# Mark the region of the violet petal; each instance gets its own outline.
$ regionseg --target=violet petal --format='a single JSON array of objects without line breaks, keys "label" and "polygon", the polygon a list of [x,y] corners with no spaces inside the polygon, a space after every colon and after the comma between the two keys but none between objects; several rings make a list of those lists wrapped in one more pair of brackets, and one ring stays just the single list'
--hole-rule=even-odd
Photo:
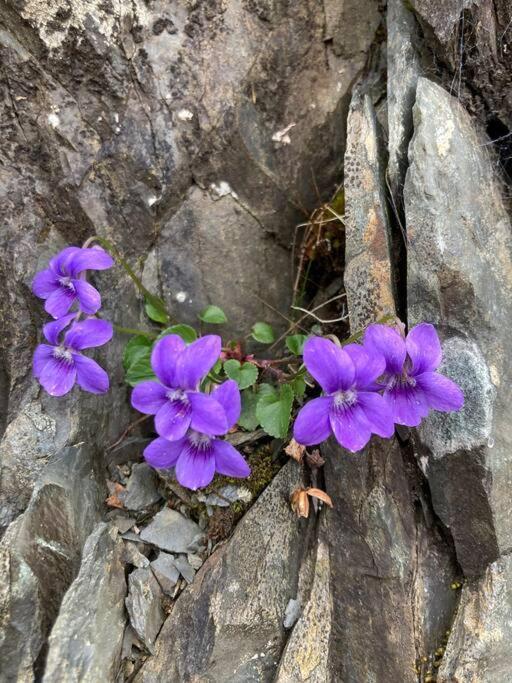
[{"label": "violet petal", "polygon": [[144,414],[150,414],[155,415],[168,399],[166,397],[166,388],[158,382],[152,380],[148,380],[139,383],[134,388],[131,395],[131,403],[134,408]]},{"label": "violet petal", "polygon": [[227,429],[229,429],[236,423],[240,416],[241,410],[241,400],[240,391],[237,384],[234,380],[228,380],[216,387],[211,395],[224,409],[227,420]]},{"label": "violet petal", "polygon": [[376,434],[384,438],[389,438],[393,435],[395,430],[393,418],[388,402],[379,394],[372,392],[358,392],[357,403],[361,406],[371,428],[372,433]]},{"label": "violet petal", "polygon": [[228,424],[226,414],[221,404],[216,401],[213,397],[197,392],[188,392],[187,396],[192,408],[190,425],[192,429],[198,432],[209,435],[218,435],[225,434],[228,428]]},{"label": "violet petal", "polygon": [[320,385],[326,393],[332,393],[341,389],[348,389],[353,383],[355,375],[354,365],[348,354],[330,340],[319,337],[312,337],[305,342],[303,357],[307,370]]},{"label": "violet petal", "polygon": [[393,374],[397,374],[401,373],[406,356],[406,348],[405,341],[396,330],[386,325],[380,324],[372,324],[367,329],[364,336],[364,347],[368,350],[383,355],[386,361],[386,368],[388,373]]},{"label": "violet petal", "polygon": [[57,274],[60,275],[69,275],[69,263],[73,256],[79,252],[81,248],[72,246],[64,249],[49,261],[49,268]]},{"label": "violet petal", "polygon": [[373,389],[376,381],[384,372],[386,367],[386,362],[383,355],[370,349],[366,349],[362,346],[358,344],[350,344],[343,347],[344,351],[348,354],[354,363],[355,371],[355,381],[356,387],[363,390],[369,388]]},{"label": "violet petal", "polygon": [[311,445],[318,444],[326,440],[332,433],[329,417],[329,412],[333,402],[332,397],[321,397],[312,400],[304,405],[297,416],[294,425],[294,437],[296,441],[303,445]]},{"label": "violet petal", "polygon": [[176,369],[178,358],[181,353],[186,347],[185,342],[177,335],[172,334],[164,337],[154,345],[151,356],[151,365],[153,370],[160,381],[167,387],[178,387],[178,382]]},{"label": "violet petal", "polygon": [[366,446],[371,436],[371,427],[361,407],[357,403],[351,406],[340,409],[332,409],[330,413],[330,422],[335,436],[340,445],[352,452],[357,452]]},{"label": "violet petal", "polygon": [[442,358],[442,351],[440,341],[436,330],[431,324],[425,323],[421,323],[412,328],[408,334],[406,340],[406,345],[407,351],[412,362],[412,370],[414,375],[436,370],[440,365]]},{"label": "violet petal", "polygon": [[41,384],[50,395],[58,397],[68,393],[72,388],[76,379],[76,369],[74,363],[63,359],[52,358],[46,364],[42,370],[39,380]]},{"label": "violet petal", "polygon": [[112,338],[113,332],[113,328],[111,323],[107,321],[93,318],[79,322],[72,326],[65,336],[64,343],[67,347],[77,350],[102,346]]},{"label": "violet petal", "polygon": [[72,282],[75,288],[81,311],[87,314],[94,314],[101,308],[101,297],[99,293],[91,284],[84,280],[73,279]]},{"label": "violet petal", "polygon": [[46,300],[44,308],[46,312],[56,319],[63,317],[69,310],[76,298],[76,293],[72,290],[64,286],[59,286]]},{"label": "violet petal", "polygon": [[59,345],[59,336],[63,330],[67,327],[76,316],[76,313],[73,312],[62,317],[57,320],[47,323],[43,327],[43,333],[45,337],[51,344],[55,345]]},{"label": "violet petal", "polygon": [[143,455],[147,463],[153,467],[159,469],[171,468],[175,465],[181,452],[185,448],[187,443],[185,439],[177,441],[169,441],[159,436],[149,444],[144,450]]},{"label": "violet petal", "polygon": [[53,357],[54,347],[46,344],[39,344],[36,348],[33,355],[33,373],[36,378],[39,378],[45,366]]},{"label": "violet petal", "polygon": [[178,382],[180,387],[193,391],[197,390],[201,381],[208,373],[220,356],[221,348],[221,338],[216,335],[207,335],[197,340],[184,349],[178,359],[177,368]]},{"label": "violet petal", "polygon": [[167,439],[172,441],[180,439],[185,435],[190,424],[191,412],[191,408],[190,403],[178,400],[166,400],[156,414],[155,421],[155,426],[157,433]]},{"label": "violet petal", "polygon": [[389,405],[394,422],[405,426],[414,427],[418,426],[423,418],[428,412],[428,408],[423,391],[420,387],[400,386],[395,386],[393,389],[385,391],[384,396]]},{"label": "violet petal", "polygon": [[211,448],[206,450],[201,450],[189,443],[181,452],[177,461],[175,471],[178,482],[183,486],[192,490],[196,490],[205,487],[212,481],[215,471],[215,457]]},{"label": "violet petal", "polygon": [[111,256],[103,249],[95,247],[91,247],[89,248],[83,248],[73,255],[68,264],[70,275],[75,276],[86,270],[104,270],[113,266],[114,262]]},{"label": "violet petal", "polygon": [[46,269],[36,274],[32,283],[32,292],[38,297],[42,299],[48,298],[59,286],[57,278],[54,272],[49,269]]},{"label": "violet petal", "polygon": [[73,359],[75,364],[78,384],[83,390],[96,394],[102,394],[107,392],[109,388],[109,380],[108,375],[104,369],[100,367],[98,363],[92,359],[80,354],[73,354]]},{"label": "violet petal", "polygon": [[219,439],[215,439],[212,444],[213,452],[215,456],[215,468],[218,473],[226,476],[238,478],[244,478],[250,476],[251,469],[241,454],[229,443]]},{"label": "violet petal", "polygon": [[429,407],[439,411],[446,412],[457,411],[461,409],[464,403],[464,397],[463,393],[456,383],[450,379],[438,373],[432,372],[427,372],[416,376],[417,386],[422,389]]}]

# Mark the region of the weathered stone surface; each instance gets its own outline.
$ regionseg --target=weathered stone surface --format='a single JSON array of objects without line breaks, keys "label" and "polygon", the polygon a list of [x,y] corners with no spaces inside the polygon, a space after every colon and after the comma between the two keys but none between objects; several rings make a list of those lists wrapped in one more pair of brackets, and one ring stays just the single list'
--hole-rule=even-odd
[{"label": "weathered stone surface", "polygon": [[105,493],[94,465],[94,452],[86,445],[76,448],[64,449],[45,470],[36,486],[27,509],[8,528],[0,545],[1,582],[0,589],[0,659],[2,663],[2,674],[6,680],[32,681],[34,676],[34,664],[40,655],[49,631],[57,616],[61,600],[78,571],[83,544],[98,520]]},{"label": "weathered stone surface", "polygon": [[394,288],[391,260],[391,237],[387,212],[382,160],[375,113],[370,97],[355,93],[351,102],[347,126],[347,147],[345,155],[345,204],[346,248],[344,281],[351,318],[351,327],[356,330],[387,315],[395,315]]},{"label": "weathered stone surface", "polygon": [[154,469],[145,463],[135,463],[132,467],[131,473],[127,483],[125,491],[121,493],[120,498],[126,508],[130,510],[143,510],[160,500],[161,496],[158,490],[158,478]]},{"label": "weathered stone surface", "polygon": [[186,553],[189,547],[197,536],[202,534],[200,527],[194,521],[187,518],[178,512],[169,508],[165,507],[153,519],[140,533],[140,538],[144,541],[150,543],[165,551],[180,553]]},{"label": "weathered stone surface", "polygon": [[388,0],[387,9],[387,101],[388,123],[388,178],[395,205],[395,210],[400,211],[402,207],[402,192],[407,166],[407,149],[413,131],[412,108],[414,103],[417,80],[421,72],[420,60],[417,52],[418,34],[418,26],[414,15],[403,0]]},{"label": "weathered stone surface", "polygon": [[125,601],[131,624],[135,632],[150,652],[153,652],[156,637],[164,621],[164,614],[162,606],[163,592],[151,569],[147,568],[136,568],[128,577],[129,593]]},{"label": "weathered stone surface", "polygon": [[192,585],[180,595],[157,640],[155,656],[147,661],[136,679],[140,683],[154,683],[162,679],[186,681],[199,680],[253,682],[270,681],[274,679],[279,656],[287,636],[282,622],[290,598],[295,596],[301,557],[306,550],[303,544],[306,522],[297,520],[289,505],[289,497],[293,489],[301,483],[300,468],[295,462],[289,462],[279,473],[238,525],[231,540],[211,556],[199,571]]},{"label": "weathered stone surface", "polygon": [[459,413],[431,415],[420,430],[420,439],[427,456],[426,469],[436,511],[453,535],[459,561],[466,575],[480,574],[498,555],[512,548],[512,531],[508,491],[512,477],[512,424],[509,416],[511,376],[509,327],[512,316],[512,252],[511,227],[492,160],[485,146],[486,138],[478,135],[471,120],[460,104],[439,86],[421,77],[418,84],[414,116],[415,131],[409,151],[410,163],[404,192],[408,239],[408,304],[410,325],[425,320],[439,325],[445,341],[442,371],[459,383],[465,393],[465,406]]},{"label": "weathered stone surface", "polygon": [[512,637],[512,556],[508,555],[491,564],[480,579],[470,582],[464,586],[462,595],[438,677],[439,683],[509,683],[511,674],[511,661],[510,644]]},{"label": "weathered stone surface", "polygon": [[175,563],[175,558],[171,555],[166,553],[160,552],[157,558],[151,562],[151,568],[162,589],[166,594],[171,595],[173,594],[175,586],[179,579],[180,573]]},{"label": "weathered stone surface", "polygon": [[118,537],[115,529],[104,523],[100,523],[86,541],[83,551],[79,574],[70,587],[63,599],[58,616],[49,639],[49,650],[45,670],[44,680],[51,683],[58,681],[69,683],[90,680],[114,680],[119,666],[121,648],[125,626],[124,603],[126,592],[125,570],[122,561],[123,541]]}]

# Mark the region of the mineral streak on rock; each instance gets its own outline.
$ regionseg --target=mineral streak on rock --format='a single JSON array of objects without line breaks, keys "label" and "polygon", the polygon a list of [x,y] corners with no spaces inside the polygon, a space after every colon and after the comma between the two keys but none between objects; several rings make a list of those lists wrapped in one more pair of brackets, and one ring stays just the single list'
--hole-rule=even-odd
[{"label": "mineral streak on rock", "polygon": [[344,279],[351,319],[351,325],[354,330],[361,329],[367,324],[388,315],[395,315],[394,290],[391,260],[391,237],[387,211],[383,161],[379,147],[376,117],[370,97],[356,92],[352,98],[347,125],[347,147],[345,155],[345,191],[346,263]]}]

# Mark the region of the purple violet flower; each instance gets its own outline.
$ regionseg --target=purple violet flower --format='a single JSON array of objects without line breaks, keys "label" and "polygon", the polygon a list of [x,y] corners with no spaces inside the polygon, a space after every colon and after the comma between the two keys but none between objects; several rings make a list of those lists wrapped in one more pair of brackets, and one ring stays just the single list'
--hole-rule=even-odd
[{"label": "purple violet flower", "polygon": [[84,272],[88,270],[102,270],[110,268],[114,263],[112,257],[105,251],[98,247],[89,248],[67,247],[49,261],[49,268],[38,273],[35,277],[32,284],[32,290],[35,295],[45,300],[45,310],[56,319],[60,318],[67,313],[75,301],[78,301],[80,310],[86,314],[95,314],[101,306],[101,297],[97,290],[85,280]]},{"label": "purple violet flower", "polygon": [[379,324],[370,325],[365,332],[364,347],[367,351],[382,354],[386,362],[385,373],[379,382],[384,389],[383,397],[392,413],[395,423],[413,427],[418,426],[431,409],[445,412],[458,411],[463,406],[464,398],[462,391],[454,382],[436,371],[442,360],[442,351],[440,342],[435,328],[427,323],[421,323],[412,328],[405,339],[394,329],[388,326]]},{"label": "purple violet flower", "polygon": [[159,435],[170,441],[182,439],[189,428],[197,432],[212,435],[224,434],[227,430],[227,420],[224,407],[211,395],[202,394],[199,390],[200,384],[218,359],[221,351],[221,338],[216,335],[207,335],[186,346],[185,342],[177,335],[168,335],[155,344],[151,357],[151,365],[158,381],[150,380],[141,382],[134,388],[131,398],[132,406],[143,413],[155,415],[155,428]]},{"label": "purple violet flower", "polygon": [[341,348],[328,339],[314,337],[305,342],[303,356],[304,362],[308,371],[324,390],[325,395],[310,401],[300,410],[294,425],[294,439],[302,445],[312,445],[325,441],[332,433],[343,447],[353,452],[361,450],[368,442],[372,433],[388,438],[394,434],[394,426],[390,410],[383,398],[375,392],[377,378],[382,374],[385,368],[385,360],[381,354],[369,352],[359,345],[351,344]]},{"label": "purple violet flower", "polygon": [[93,318],[74,324],[66,333],[62,342],[59,342],[59,336],[75,317],[77,313],[71,313],[58,320],[45,324],[43,328],[43,333],[49,344],[39,344],[35,350],[33,358],[33,373],[47,392],[53,396],[61,396],[69,392],[76,382],[86,391],[97,394],[105,393],[109,387],[109,381],[107,373],[92,359],[82,355],[81,351],[87,348],[98,347],[108,342],[112,337],[113,331],[112,326],[109,322]]},{"label": "purple violet flower", "polygon": [[[181,485],[193,490],[207,486],[213,479],[215,472],[231,477],[242,478],[250,475],[250,468],[240,453],[228,442],[194,430],[189,430],[184,437],[176,441],[169,441],[161,437],[157,438],[147,446],[144,452],[145,459],[153,468],[162,469],[175,467],[176,478]],[[241,408],[240,393],[236,382],[228,380],[213,391],[210,397],[223,407],[227,419],[225,432],[233,426],[239,418]]]}]

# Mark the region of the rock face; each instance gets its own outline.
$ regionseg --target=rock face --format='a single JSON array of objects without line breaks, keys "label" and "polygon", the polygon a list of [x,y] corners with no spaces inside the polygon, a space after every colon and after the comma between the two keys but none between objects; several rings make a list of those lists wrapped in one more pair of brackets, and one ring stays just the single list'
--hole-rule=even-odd
[{"label": "rock face", "polygon": [[415,133],[409,151],[410,163],[404,192],[408,235],[408,307],[410,325],[425,319],[443,328],[445,338],[443,371],[460,384],[466,394],[463,411],[448,416],[438,413],[425,422],[420,432],[421,441],[428,453],[427,473],[436,510],[453,535],[459,561],[466,575],[480,574],[487,565],[512,547],[509,500],[506,494],[512,475],[512,430],[509,415],[511,373],[508,329],[512,314],[512,251],[511,228],[492,160],[485,147],[486,139],[478,135],[468,115],[443,89],[425,79],[419,79],[414,112]]},{"label": "rock face", "polygon": [[201,536],[201,530],[197,524],[191,520],[186,518],[178,512],[165,507],[155,517],[145,529],[141,532],[140,537],[143,541],[150,543],[164,550],[171,552],[186,553],[196,538]]},{"label": "rock face", "polygon": [[[79,244],[95,233],[112,240],[152,289],[160,292],[180,320],[191,320],[207,302],[223,306],[230,322],[221,332],[244,335],[255,320],[282,321],[251,293],[255,292],[278,310],[285,310],[291,292],[290,241],[294,225],[317,205],[316,185],[322,196],[330,194],[341,173],[344,147],[344,120],[353,81],[362,71],[380,19],[377,0],[367,0],[359,7],[348,39],[344,29],[350,9],[330,0],[300,0],[291,12],[286,3],[247,0],[175,3],[161,1],[124,3],[56,1],[47,7],[35,0],[7,1],[0,9],[0,50],[2,98],[0,281],[7,284],[0,302],[0,524],[4,534],[4,553],[12,567],[1,593],[8,603],[0,628],[0,645],[8,654],[8,670],[30,681],[34,668],[41,673],[44,656],[37,661],[63,595],[79,569],[80,548],[103,508],[87,481],[82,490],[68,482],[50,483],[74,444],[88,443],[84,467],[97,467],[103,449],[131,419],[119,356],[126,339],[119,337],[94,355],[109,371],[112,389],[106,397],[89,397],[77,390],[58,401],[44,396],[30,376],[31,356],[46,317],[30,290],[31,277],[65,244]],[[103,295],[103,316],[128,328],[147,324],[141,316],[142,305],[121,268],[94,277]],[[59,570],[46,559],[55,553],[45,541],[36,546],[43,561],[32,564],[34,549],[23,534],[29,527],[37,539],[40,528],[49,540],[70,532],[61,551],[66,558]],[[65,499],[64,512],[54,513],[53,495]],[[76,534],[81,508],[92,518]]]},{"label": "rock face", "polygon": [[306,522],[297,520],[288,503],[292,489],[301,484],[300,469],[295,462],[289,462],[279,473],[238,525],[231,540],[211,556],[199,571],[194,582],[178,599],[157,640],[155,657],[149,659],[136,678],[138,683],[155,683],[163,678],[179,681],[198,680],[256,682],[273,680],[280,654],[286,639],[283,621],[288,601],[296,595],[301,558],[305,553],[304,538]]},{"label": "rock face", "polygon": [[439,670],[438,680],[447,683],[451,681],[493,683],[505,683],[510,680],[510,644],[512,617],[512,556],[508,555],[489,566],[480,580],[471,583],[465,587],[453,626],[452,631],[442,666]]},{"label": "rock face", "polygon": [[56,681],[113,680],[116,675],[125,626],[124,601],[126,590],[125,570],[122,561],[123,540],[117,538],[116,530],[101,522],[85,542],[79,574],[70,587],[64,598],[56,621],[49,639],[49,650],[46,664],[44,680],[49,682]]},{"label": "rock face", "polygon": [[391,235],[386,204],[386,192],[384,182],[384,169],[376,118],[370,97],[355,94],[351,102],[347,127],[347,147],[345,155],[345,204],[346,248],[344,280],[351,320],[352,329],[356,331],[386,315],[395,315],[394,290],[391,255]]},{"label": "rock face", "polygon": [[51,626],[59,611],[61,601],[79,568],[82,548],[88,535],[98,520],[100,503],[106,495],[94,464],[94,452],[86,446],[65,449],[46,469],[35,489],[26,511],[10,525],[0,545],[0,556],[2,583],[0,594],[0,610],[2,617],[0,636],[0,659],[2,663],[2,675],[7,680],[31,681],[34,675],[33,666],[41,654]]}]

